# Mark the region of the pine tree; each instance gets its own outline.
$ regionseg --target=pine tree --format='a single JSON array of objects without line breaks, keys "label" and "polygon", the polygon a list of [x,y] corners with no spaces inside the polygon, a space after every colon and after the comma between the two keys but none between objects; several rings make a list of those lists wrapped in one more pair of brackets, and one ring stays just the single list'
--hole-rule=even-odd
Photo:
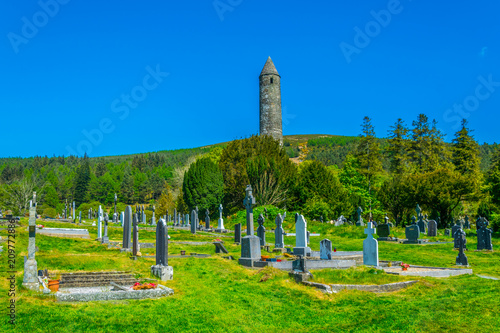
[{"label": "pine tree", "polygon": [[223,192],[224,186],[223,177],[221,172],[216,164],[208,158],[201,158],[191,165],[184,178],[183,189],[184,200],[190,209],[194,209],[197,205],[200,211],[204,211],[207,209],[214,212],[221,202],[223,197]]},{"label": "pine tree", "polygon": [[398,175],[404,174],[409,168],[408,152],[409,148],[408,134],[409,130],[406,126],[403,120],[400,117],[393,126],[390,127],[393,129],[389,132],[389,136],[387,152],[390,162],[390,169],[391,173]]},{"label": "pine tree", "polygon": [[500,146],[494,154],[492,160],[492,164],[487,176],[487,181],[491,198],[492,203],[496,205],[500,205]]},{"label": "pine tree", "polygon": [[466,127],[468,123],[466,119],[463,119],[462,124],[462,128],[455,134],[455,138],[452,142],[453,146],[453,152],[452,161],[456,170],[462,174],[478,178],[480,173],[480,169],[479,146],[472,136],[470,134],[471,131]]},{"label": "pine tree", "polygon": [[76,175],[74,186],[74,200],[77,207],[85,201],[87,194],[91,178],[90,173],[91,173],[90,168],[89,159],[87,155],[85,154],[83,159],[81,163],[78,168]]}]

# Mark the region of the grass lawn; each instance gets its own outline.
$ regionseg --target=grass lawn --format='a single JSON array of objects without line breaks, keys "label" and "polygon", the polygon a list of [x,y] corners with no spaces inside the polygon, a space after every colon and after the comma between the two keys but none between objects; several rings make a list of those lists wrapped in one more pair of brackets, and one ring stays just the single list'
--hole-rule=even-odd
[{"label": "grass lawn", "polygon": [[[385,332],[391,331],[412,332],[500,332],[500,281],[484,279],[474,275],[441,279],[431,278],[393,276],[372,268],[358,267],[345,270],[331,270],[313,271],[315,281],[326,283],[379,284],[419,279],[417,284],[399,292],[380,294],[357,291],[343,291],[337,294],[326,295],[314,289],[294,283],[285,272],[269,268],[259,270],[247,269],[215,253],[215,247],[210,244],[197,246],[175,242],[180,241],[210,242],[218,238],[223,240],[231,256],[240,257],[240,246],[233,245],[233,239],[206,233],[192,234],[186,231],[168,229],[170,235],[169,254],[178,254],[182,251],[212,254],[210,258],[171,258],[168,263],[174,267],[174,279],[163,284],[175,290],[174,296],[155,300],[137,300],[79,303],[57,303],[55,298],[22,289],[23,258],[27,253],[28,233],[26,229],[28,219],[22,219],[22,227],[16,228],[16,290],[16,326],[9,324],[6,309],[9,303],[6,242],[1,254],[0,307],[0,332],[294,332],[331,332],[362,331]],[[40,250],[36,255],[39,270],[47,268],[52,272],[105,271],[112,270],[131,271],[144,278],[152,278],[149,267],[154,264],[154,259],[141,258],[135,262],[129,259],[129,255],[99,244],[95,241],[97,229],[89,225],[79,226],[55,222],[38,222],[48,227],[87,228],[91,236],[91,240],[50,237],[38,234],[36,244]],[[381,260],[399,260],[416,265],[454,267],[457,251],[452,250],[453,244],[427,245],[407,245],[379,242],[379,255]],[[329,238],[338,251],[362,251],[363,229],[350,226],[335,227],[313,222],[308,224],[311,232],[320,233],[320,237],[311,237],[311,248],[318,251],[320,239]],[[474,273],[500,277],[500,252],[475,252],[476,244],[475,230],[467,233],[468,258]],[[154,242],[156,232],[142,229],[139,233],[141,242]],[[110,241],[122,241],[122,232],[120,227],[109,227]],[[495,234],[493,240],[494,250],[500,250],[499,234]],[[392,233],[397,237],[404,237],[404,230],[398,228]],[[285,243],[292,246],[295,242],[295,237],[285,237]],[[267,243],[274,243],[274,234],[270,231],[267,235]],[[441,229],[437,239],[449,241]],[[156,249],[143,249],[142,254],[154,254]],[[6,238],[7,230],[0,227],[0,236]],[[272,223],[266,226],[271,230]]]}]

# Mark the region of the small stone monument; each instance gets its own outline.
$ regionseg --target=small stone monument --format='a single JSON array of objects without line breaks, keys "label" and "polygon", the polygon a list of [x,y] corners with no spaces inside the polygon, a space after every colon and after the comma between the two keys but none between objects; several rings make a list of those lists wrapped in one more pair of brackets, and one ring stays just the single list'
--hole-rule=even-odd
[{"label": "small stone monument", "polygon": [[486,218],[479,218],[477,222],[476,221],[477,233],[477,250],[488,250],[492,251],[493,250],[492,241],[492,234],[493,230],[489,228],[487,228],[489,224],[489,223]]},{"label": "small stone monument", "polygon": [[118,221],[117,205],[117,195],[115,192],[114,199],[114,213],[112,218],[112,222],[115,223],[119,222]]},{"label": "small stone monument", "polygon": [[[222,204],[220,204],[219,209],[219,213],[218,226],[216,230],[216,232],[223,232],[225,230],[223,222],[224,222],[223,217],[223,208]],[[247,218],[248,220],[248,217]]]},{"label": "small stone monument", "polygon": [[238,245],[241,244],[241,238],[242,240],[241,233],[241,223],[239,223],[235,225],[235,238],[234,243]]},{"label": "small stone monument", "polygon": [[109,243],[108,230],[108,221],[107,214],[104,220],[104,234],[101,240],[102,245],[103,244],[107,244]]},{"label": "small stone monument", "polygon": [[454,248],[457,249],[458,247],[458,243],[456,238],[456,234],[459,229],[461,229],[460,225],[459,225],[455,223],[455,225],[451,228],[452,234],[452,236],[454,240]]},{"label": "small stone monument", "polygon": [[206,209],[205,216],[205,227],[206,229],[210,229],[210,214],[208,209]]},{"label": "small stone monument", "polygon": [[430,237],[436,237],[437,235],[437,222],[434,220],[430,220],[428,223],[428,231],[427,235]]},{"label": "small stone monument", "polygon": [[456,235],[456,240],[458,240],[457,246],[458,244],[459,253],[457,257],[456,258],[456,265],[469,266],[468,264],[468,260],[465,254],[466,246],[466,234],[461,228],[457,230]]},{"label": "small stone monument", "polygon": [[29,233],[28,252],[28,258],[24,260],[24,267],[23,286],[28,289],[37,291],[39,288],[38,274],[37,267],[37,262],[35,258],[36,247],[35,243],[36,239],[36,192],[33,192],[33,199],[30,206],[29,211],[29,224],[28,229]]},{"label": "small stone monument", "polygon": [[[131,239],[132,221],[133,215],[131,206],[127,206],[125,212],[124,216],[123,231],[123,238],[122,247],[121,251],[124,252],[124,251],[129,252],[131,251]],[[136,220],[134,217],[134,221]]]},{"label": "small stone monument", "polygon": [[97,230],[97,237],[99,241],[102,237],[102,225],[103,219],[102,210],[101,206],[99,206],[98,213]]},{"label": "small stone monument", "polygon": [[156,265],[151,266],[151,273],[156,276],[162,281],[167,281],[173,279],[173,267],[168,265],[168,229],[166,223],[164,219],[160,219],[157,226],[156,231]]},{"label": "small stone monument", "polygon": [[263,214],[260,214],[258,218],[258,222],[259,226],[257,229],[257,236],[259,237],[260,241],[260,245],[261,247],[265,246],[266,242],[265,238],[266,236],[266,230],[264,226],[265,219],[264,218]]},{"label": "small stone monument", "polygon": [[275,250],[277,250],[281,251],[285,248],[284,239],[284,230],[282,226],[283,220],[281,214],[278,214],[275,221],[276,225],[275,232]]},{"label": "small stone monument", "polygon": [[152,215],[151,224],[152,226],[156,226],[157,224],[156,225],[155,211],[155,207],[153,204],[153,211]]},{"label": "small stone monument", "polygon": [[361,215],[363,212],[362,208],[360,207],[358,207],[357,212],[357,217],[356,226],[364,226],[364,224],[363,219]]},{"label": "small stone monument", "polygon": [[470,221],[469,216],[466,215],[465,218],[465,223],[464,228],[469,229],[470,229]]},{"label": "small stone monument", "polygon": [[136,260],[138,255],[140,255],[139,235],[138,223],[138,219],[135,219],[134,221],[133,232],[133,242],[132,255],[131,259]]},{"label": "small stone monument", "polygon": [[424,217],[423,216],[422,211],[419,205],[417,204],[416,210],[418,219],[418,223],[417,224],[421,233],[425,233],[426,231],[426,225],[424,221]]},{"label": "small stone monument", "polygon": [[328,239],[323,239],[320,243],[320,259],[327,260],[331,260],[332,258],[332,242]]},{"label": "small stone monument", "polygon": [[192,234],[196,234],[196,221],[197,219],[196,214],[196,210],[193,209],[191,213],[191,232]]},{"label": "small stone monument", "polygon": [[[247,236],[242,238],[241,254],[241,258],[239,259],[239,263],[244,266],[253,267],[255,261],[259,261],[261,258],[260,238],[254,235],[253,226],[253,205],[255,204],[255,200],[252,194],[252,189],[249,184],[246,189],[246,196],[243,202],[247,212]],[[221,207],[219,212],[222,212]]]},{"label": "small stone monument", "polygon": [[376,230],[376,234],[380,235],[379,236],[377,240],[380,241],[388,241],[392,240],[390,236],[391,230],[390,226],[387,222],[387,220],[386,219],[386,223],[377,225]]},{"label": "small stone monument", "polygon": [[412,223],[411,225],[406,227],[405,231],[405,235],[407,239],[406,241],[403,241],[403,244],[421,244],[422,240],[419,240],[420,236],[420,230],[417,224],[416,223],[416,219],[414,215],[412,218]]},{"label": "small stone monument", "polygon": [[296,245],[293,250],[293,255],[306,256],[311,256],[311,249],[307,245],[307,222],[303,216],[297,213],[296,218],[296,222],[295,226],[296,230]]},{"label": "small stone monument", "polygon": [[376,239],[374,239],[373,235],[376,234],[376,229],[373,228],[372,222],[368,222],[367,227],[364,231],[365,234],[367,234],[367,238],[363,242],[363,265],[379,266],[378,243]]}]

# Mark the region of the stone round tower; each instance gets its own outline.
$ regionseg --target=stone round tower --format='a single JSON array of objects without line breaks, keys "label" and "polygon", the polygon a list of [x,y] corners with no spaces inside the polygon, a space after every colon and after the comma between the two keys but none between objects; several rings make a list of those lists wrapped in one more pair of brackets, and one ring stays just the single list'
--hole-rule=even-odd
[{"label": "stone round tower", "polygon": [[268,135],[278,140],[282,143],[283,139],[282,128],[281,88],[280,83],[281,78],[270,57],[269,57],[259,77],[260,87],[260,135]]}]

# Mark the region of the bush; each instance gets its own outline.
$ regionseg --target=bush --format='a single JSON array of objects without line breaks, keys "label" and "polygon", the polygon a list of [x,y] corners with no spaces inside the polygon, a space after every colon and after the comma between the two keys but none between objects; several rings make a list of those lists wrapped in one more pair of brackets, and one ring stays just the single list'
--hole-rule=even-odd
[{"label": "bush", "polygon": [[304,207],[304,212],[306,216],[310,218],[319,221],[322,215],[324,222],[328,221],[334,218],[334,213],[328,204],[321,199],[314,197],[316,198],[309,199],[306,203]]},{"label": "bush", "polygon": [[492,214],[490,222],[490,227],[496,232],[500,230],[500,214]]},{"label": "bush", "polygon": [[42,215],[42,217],[46,217],[55,218],[57,215],[57,213],[55,208],[47,207],[49,208],[44,209]]}]

